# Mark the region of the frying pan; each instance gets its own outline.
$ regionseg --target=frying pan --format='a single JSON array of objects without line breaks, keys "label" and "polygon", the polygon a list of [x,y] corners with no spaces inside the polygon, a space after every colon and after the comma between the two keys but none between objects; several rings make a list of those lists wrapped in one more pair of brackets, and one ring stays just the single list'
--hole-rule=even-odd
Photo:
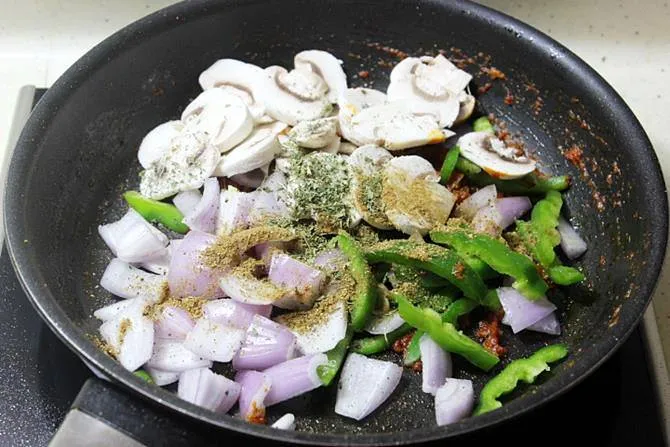
[{"label": "frying pan", "polygon": [[[85,361],[134,394],[207,424],[261,437],[301,443],[340,444],[401,444],[456,436],[508,420],[560,395],[597,368],[627,337],[639,321],[654,288],[665,251],[668,221],[667,199],[659,165],[646,134],[624,102],[600,76],[568,50],[536,30],[502,14],[466,1],[402,0],[369,1],[235,0],[181,3],[144,18],[113,35],[80,59],[49,89],[32,114],[20,138],[11,163],[6,190],[5,213],[8,248],[22,285],[39,313],[60,338]],[[249,424],[193,406],[177,398],[172,392],[147,385],[97,349],[90,337],[99,326],[91,311],[113,300],[95,285],[111,255],[97,235],[96,225],[118,218],[125,209],[119,193],[138,184],[136,151],[142,136],[157,124],[178,117],[185,104],[198,94],[197,75],[217,59],[228,56],[264,66],[275,64],[290,66],[295,52],[309,48],[327,49],[342,59],[351,84],[384,89],[397,49],[413,55],[434,54],[441,49],[475,76],[471,87],[478,97],[478,113],[494,113],[511,133],[520,135],[546,172],[571,174],[576,182],[566,195],[565,213],[578,225],[591,248],[578,263],[588,276],[585,284],[552,292],[551,298],[559,308],[564,334],[551,340],[568,344],[571,355],[535,385],[522,388],[497,411],[441,428],[435,426],[431,399],[420,391],[420,375],[407,369],[394,396],[374,414],[359,424],[333,414],[334,389],[322,389],[270,409],[270,421],[287,411],[296,413],[299,431],[291,433]],[[527,355],[550,340],[546,335],[505,333],[510,359]],[[477,393],[487,377],[459,361],[458,376],[474,379]],[[584,155],[570,163],[562,153],[577,146]],[[504,74],[504,79],[496,79],[494,68]]]}]

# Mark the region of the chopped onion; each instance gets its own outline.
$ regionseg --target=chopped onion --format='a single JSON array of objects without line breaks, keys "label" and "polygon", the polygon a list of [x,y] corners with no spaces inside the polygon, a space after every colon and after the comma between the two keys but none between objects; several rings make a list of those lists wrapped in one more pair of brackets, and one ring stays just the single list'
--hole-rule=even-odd
[{"label": "chopped onion", "polygon": [[256,194],[241,192],[233,187],[229,186],[226,190],[221,191],[216,228],[217,234],[229,234],[238,229],[246,228],[249,224],[249,214],[256,200]]},{"label": "chopped onion", "polygon": [[[345,337],[348,323],[348,315],[345,303],[339,303],[325,319],[322,324],[309,328],[306,332],[293,331],[297,339],[298,346],[303,354],[311,354],[328,351],[333,348]],[[315,308],[315,311],[320,312],[320,309]]]},{"label": "chopped onion", "polygon": [[202,199],[202,194],[198,189],[189,190],[180,192],[172,199],[173,203],[184,216],[185,216],[191,213]]},{"label": "chopped onion", "polygon": [[214,233],[216,229],[217,220],[219,205],[220,188],[218,179],[214,178],[208,178],[204,184],[204,188],[201,200],[191,212],[184,217],[183,221],[191,230],[195,229],[207,233]]},{"label": "chopped onion", "polygon": [[257,245],[253,247],[254,257],[258,259],[262,260],[266,267],[269,267],[271,262],[272,256],[278,251],[283,251],[287,249],[289,245],[289,243],[282,241],[269,241]]},{"label": "chopped onion", "polygon": [[402,368],[390,362],[373,359],[356,353],[350,353],[347,358],[342,369],[337,392],[335,413],[358,420],[365,418],[389,398],[399,383],[402,375]]},{"label": "chopped onion", "polygon": [[134,301],[141,298],[133,298],[119,301],[103,307],[96,310],[93,314],[94,316],[104,322],[109,320],[115,317],[118,313],[132,305],[133,305]]},{"label": "chopped onion", "polygon": [[290,291],[272,304],[285,309],[308,309],[312,307],[316,298],[319,296],[322,286],[326,278],[325,274],[321,271],[299,261],[283,253],[275,253],[272,258],[269,269],[268,276],[269,281],[279,287]]},{"label": "chopped onion", "polygon": [[561,237],[561,243],[560,241],[561,248],[568,258],[572,260],[578,258],[587,251],[587,244],[580,236],[571,224],[561,216],[559,217],[559,221],[557,229]]},{"label": "chopped onion", "polygon": [[434,395],[437,391],[444,383],[446,378],[451,377],[453,368],[451,355],[443,349],[426,334],[421,337],[419,344],[422,364],[422,391]]},{"label": "chopped onion", "polygon": [[332,250],[327,250],[320,253],[316,256],[313,262],[313,265],[329,273],[331,273],[340,270],[348,261],[347,257],[341,250],[337,249],[330,249]]},{"label": "chopped onion", "polygon": [[217,374],[206,368],[200,368],[183,372],[179,379],[178,392],[178,396],[182,399],[212,411],[223,413],[228,412],[237,401],[240,394],[240,385],[221,375]]},{"label": "chopped onion", "polygon": [[497,289],[498,296],[505,313],[504,323],[510,325],[514,333],[518,333],[533,324],[541,320],[554,311],[557,307],[544,297],[533,301],[527,299],[516,290],[510,287],[502,287]]},{"label": "chopped onion", "polygon": [[150,359],[154,342],[154,330],[153,323],[142,314],[149,303],[148,299],[135,299],[133,304],[117,313],[114,317],[101,325],[99,331],[103,340],[116,350],[116,358],[128,371],[135,371]]},{"label": "chopped onion", "polygon": [[239,398],[239,402],[240,414],[246,421],[258,423],[265,420],[265,405],[264,401],[271,388],[272,383],[270,379],[266,374],[256,371],[239,371],[235,377],[235,381],[241,386],[241,390]]},{"label": "chopped onion", "polygon": [[216,274],[200,260],[201,252],[216,241],[214,236],[193,229],[182,239],[178,246],[173,249],[168,275],[167,275],[170,292],[173,296],[180,297],[195,296],[209,298],[215,298],[223,295],[218,287]]},{"label": "chopped onion", "polygon": [[271,389],[266,397],[265,402],[266,406],[270,406],[292,398],[310,391],[322,385],[317,373],[318,366],[328,363],[328,357],[324,354],[315,354],[289,360],[271,367],[263,372],[270,378],[272,385]]},{"label": "chopped onion", "polygon": [[166,275],[168,271],[169,267],[170,259],[170,245],[172,244],[172,240],[169,245],[165,248],[154,255],[150,258],[145,261],[138,263],[138,266],[150,272],[160,275]]},{"label": "chopped onion", "polygon": [[221,276],[219,280],[219,284],[221,289],[225,295],[238,302],[246,304],[259,305],[264,305],[273,304],[279,296],[278,288],[268,281],[249,276],[236,275],[232,273],[228,273]]},{"label": "chopped onion", "polygon": [[286,430],[290,431],[295,430],[295,416],[291,413],[287,413],[281,417],[271,425],[271,427],[282,430]]},{"label": "chopped onion", "polygon": [[496,237],[500,236],[502,229],[502,216],[495,205],[491,205],[482,208],[477,211],[472,220],[472,227],[475,232],[485,234]]},{"label": "chopped onion", "polygon": [[[555,312],[551,313],[542,319],[531,325],[526,328],[526,330],[531,330],[537,332],[545,333],[551,335],[560,335],[561,331],[561,327]],[[505,319],[503,319],[503,323],[505,323]]]},{"label": "chopped onion", "polygon": [[240,348],[245,332],[238,328],[224,326],[201,317],[201,319],[197,320],[195,326],[186,336],[183,346],[202,357],[209,360],[221,362],[228,362],[232,360],[235,354]]},{"label": "chopped onion", "polygon": [[375,317],[366,325],[365,330],[371,334],[387,334],[398,328],[404,324],[404,321],[397,311],[392,311],[383,315]]},{"label": "chopped onion", "polygon": [[247,330],[242,344],[233,359],[233,367],[237,370],[262,370],[293,358],[296,350],[296,336],[285,327],[262,316],[256,314]]},{"label": "chopped onion", "polygon": [[502,229],[504,229],[510,226],[532,208],[532,204],[529,198],[525,196],[521,196],[517,197],[504,197],[496,200],[496,208],[499,214],[500,218],[499,224]]},{"label": "chopped onion", "polygon": [[234,175],[229,179],[234,183],[249,188],[257,189],[256,188],[260,187],[264,180],[265,180],[266,174],[262,168],[258,168],[251,171],[245,173]]},{"label": "chopped onion", "polygon": [[490,206],[496,202],[497,192],[495,185],[489,185],[480,189],[464,200],[454,209],[454,217],[459,217],[469,221],[473,219],[476,213],[482,208]]},{"label": "chopped onion", "polygon": [[158,386],[165,386],[177,382],[179,379],[180,373],[176,372],[164,371],[157,369],[148,367],[144,367],[145,371],[149,374],[154,382]]},{"label": "chopped onion", "polygon": [[268,318],[272,311],[272,305],[254,305],[244,304],[231,299],[220,299],[207,302],[203,307],[203,311],[205,318],[217,323],[227,326],[235,327],[239,329],[246,330],[256,314]]},{"label": "chopped onion", "polygon": [[286,203],[281,198],[278,192],[266,191],[263,186],[254,192],[254,201],[253,205],[249,211],[249,216],[248,220],[250,225],[253,225],[268,219],[269,218],[276,218],[289,217],[290,211]]},{"label": "chopped onion", "polygon": [[193,319],[187,311],[181,308],[173,306],[165,306],[162,310],[158,319],[154,324],[156,337],[167,339],[172,339],[183,340],[186,336],[193,328],[195,324]]},{"label": "chopped onion", "polygon": [[165,248],[168,243],[168,238],[157,229],[150,224],[133,209],[129,209],[127,213],[118,221],[98,227],[98,232],[117,258],[130,263],[142,262],[152,258],[158,252]]},{"label": "chopped onion", "polygon": [[437,425],[441,426],[457,422],[470,416],[474,403],[474,392],[472,382],[468,380],[448,378],[442,386],[437,391],[435,395],[435,412]]},{"label": "chopped onion", "polygon": [[212,362],[203,358],[184,347],[183,343],[180,341],[157,339],[154,344],[153,349],[153,353],[147,363],[148,367],[164,371],[181,373],[188,370],[205,367],[211,367]]},{"label": "chopped onion", "polygon": [[101,278],[100,284],[104,289],[117,296],[124,298],[146,297],[153,302],[157,302],[160,298],[164,291],[164,277],[142,271],[119,259],[115,258],[110,261]]}]

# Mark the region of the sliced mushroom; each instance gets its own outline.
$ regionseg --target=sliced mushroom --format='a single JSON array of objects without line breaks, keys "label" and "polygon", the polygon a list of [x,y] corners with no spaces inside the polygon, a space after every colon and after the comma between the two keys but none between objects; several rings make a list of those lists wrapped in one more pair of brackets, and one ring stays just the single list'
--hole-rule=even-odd
[{"label": "sliced mushroom", "polygon": [[227,154],[223,155],[213,174],[217,176],[227,177],[248,172],[266,165],[271,162],[280,150],[279,143],[276,136],[287,127],[284,123],[277,122],[275,123],[258,126],[248,138]]},{"label": "sliced mushroom", "polygon": [[458,96],[459,102],[459,112],[453,124],[454,125],[458,125],[463,123],[469,119],[473,112],[475,107],[476,103],[475,97],[469,94],[465,91],[461,91]]},{"label": "sliced mushroom", "polygon": [[360,147],[366,143],[357,140],[356,136],[351,128],[351,122],[354,116],[367,108],[380,105],[386,103],[386,94],[377,90],[365,88],[352,88],[346,90],[341,96],[338,101],[339,110],[338,117],[341,136]]},{"label": "sliced mushroom", "polygon": [[376,228],[386,230],[395,228],[386,216],[382,199],[383,178],[382,173],[384,167],[393,157],[391,153],[380,147],[373,145],[364,145],[355,150],[347,160],[351,168],[352,176],[351,188],[352,200],[355,209],[367,223]]},{"label": "sliced mushroom", "polygon": [[330,144],[338,138],[337,133],[337,117],[330,117],[328,118],[321,118],[313,120],[302,121],[290,130],[288,134],[289,138],[293,140],[298,145],[305,148],[314,149],[322,148]]},{"label": "sliced mushroom", "polygon": [[254,121],[245,103],[237,96],[219,89],[211,89],[203,92],[187,106],[180,119],[191,129],[206,133],[209,137],[210,143],[218,148],[223,153],[233,148],[247,137],[253,129]]},{"label": "sliced mushroom", "polygon": [[255,65],[232,59],[220,59],[199,75],[199,82],[204,91],[215,88],[220,88],[226,92],[234,94],[242,99],[249,109],[252,116],[257,123],[268,123],[272,121],[272,118],[265,114],[265,106],[260,100],[257,93],[258,87],[264,80],[265,76],[263,69]]},{"label": "sliced mushroom", "polygon": [[358,146],[352,143],[344,141],[343,140],[339,146],[338,152],[342,154],[351,155],[358,147]]},{"label": "sliced mushroom", "polygon": [[209,139],[206,134],[198,132],[184,132],[172,140],[172,146],[142,174],[140,184],[140,193],[147,197],[158,200],[171,196],[179,192],[200,188],[206,179],[211,176],[220,158],[218,149],[209,143]]},{"label": "sliced mushroom", "polygon": [[295,68],[301,70],[308,70],[320,76],[325,82],[328,87],[328,100],[332,103],[337,103],[340,95],[347,89],[347,79],[340,62],[336,57],[327,52],[319,50],[307,50],[299,53],[295,56],[294,61]]},{"label": "sliced mushroom", "polygon": [[341,140],[339,136],[335,136],[337,137],[333,140],[327,145],[320,149],[322,151],[327,153],[336,154],[340,152]]},{"label": "sliced mushroom", "polygon": [[383,167],[383,198],[385,213],[388,219],[396,229],[409,235],[418,234],[423,235],[437,226],[444,224],[448,219],[455,202],[455,196],[446,188],[438,183],[439,178],[431,164],[423,158],[418,156],[401,156],[393,159]]},{"label": "sliced mushroom", "polygon": [[437,115],[440,127],[448,127],[452,125],[459,115],[459,94],[468,84],[472,78],[468,73],[455,67],[451,62],[442,55],[436,57],[406,58],[394,67],[390,76],[390,84],[386,93],[390,101],[400,101],[413,100],[418,103],[417,112]]},{"label": "sliced mushroom", "polygon": [[142,167],[147,169],[156,161],[161,158],[164,153],[169,150],[173,139],[181,133],[184,127],[182,121],[169,121],[159,125],[146,134],[141,143],[138,152],[138,159]]},{"label": "sliced mushroom", "polygon": [[441,143],[454,133],[442,129],[432,115],[416,113],[413,102],[404,102],[402,103],[389,103],[367,108],[354,116],[351,121],[351,130],[353,137],[353,141],[360,145],[367,144],[375,144],[392,151],[415,147],[430,144]]},{"label": "sliced mushroom", "polygon": [[461,155],[476,164],[493,177],[503,179],[511,179],[518,178],[533,172],[536,168],[536,162],[525,156],[519,149],[511,147],[507,147],[505,143],[489,132],[472,132],[462,136],[458,141]]},{"label": "sliced mushroom", "polygon": [[332,108],[326,94],[329,88],[321,77],[311,71],[295,69],[289,72],[284,68],[277,66],[272,66],[265,69],[266,79],[260,84],[259,93],[261,100],[265,105],[267,114],[279,121],[294,126],[300,121],[314,119],[327,116]]}]

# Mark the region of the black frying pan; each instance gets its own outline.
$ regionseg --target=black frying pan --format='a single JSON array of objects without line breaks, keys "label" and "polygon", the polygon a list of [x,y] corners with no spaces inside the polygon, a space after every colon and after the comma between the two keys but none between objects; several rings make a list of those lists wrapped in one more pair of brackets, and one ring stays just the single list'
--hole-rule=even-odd
[{"label": "black frying pan", "polygon": [[[409,1],[205,1],[179,4],[152,15],[113,35],[77,62],[44,96],[25,127],[12,160],[6,191],[5,214],[8,246],[19,276],[35,307],[55,332],[84,359],[132,392],[206,423],[254,435],[297,442],[332,444],[407,443],[458,435],[510,419],[566,391],[599,366],[630,334],[646,307],[659,274],[666,246],[667,202],[664,184],[655,154],[642,128],[624,102],[594,71],[566,49],[535,30],[511,18],[469,2]],[[460,59],[475,76],[472,87],[478,97],[478,113],[494,113],[515,133],[520,133],[548,172],[573,174],[576,182],[567,195],[566,213],[578,223],[591,248],[579,263],[588,276],[587,284],[556,292],[551,298],[559,307],[565,333],[557,339],[569,345],[572,355],[539,383],[517,394],[500,410],[441,428],[435,427],[431,399],[420,391],[418,374],[406,370],[400,386],[388,403],[360,424],[333,414],[334,389],[323,389],[270,409],[270,420],[288,411],[297,413],[299,432],[282,432],[208,412],[178,399],[173,393],[145,384],[97,349],[88,337],[99,327],[91,312],[112,299],[94,286],[111,255],[97,235],[96,225],[119,217],[125,208],[119,193],[137,184],[136,148],[145,133],[159,123],[179,116],[181,110],[198,92],[197,75],[219,57],[233,57],[265,66],[275,64],[289,66],[296,51],[313,48],[330,50],[342,59],[352,85],[367,83],[384,90],[394,53],[382,47],[387,45],[415,55],[444,50],[449,57]],[[524,334],[505,338],[510,359],[528,354],[550,340],[542,335]],[[584,152],[582,167],[570,163],[560,151],[578,145]],[[458,375],[473,378],[478,392],[486,378],[460,362]],[[506,80],[490,80],[490,67],[503,71]],[[367,80],[355,76],[360,70],[370,71]]]}]

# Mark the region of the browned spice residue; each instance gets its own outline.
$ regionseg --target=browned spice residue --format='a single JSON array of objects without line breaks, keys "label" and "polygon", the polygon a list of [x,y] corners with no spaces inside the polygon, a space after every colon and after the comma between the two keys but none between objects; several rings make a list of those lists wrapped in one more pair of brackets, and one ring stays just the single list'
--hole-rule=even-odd
[{"label": "browned spice residue", "polygon": [[455,277],[461,281],[464,277],[465,265],[461,262],[459,262],[455,264],[452,272]]},{"label": "browned spice residue", "polygon": [[389,47],[376,42],[372,42],[367,44],[367,46],[374,49],[378,51],[382,51],[383,52],[399,59],[405,59],[408,55],[407,53],[395,48]]},{"label": "browned spice residue", "polygon": [[369,76],[369,71],[365,70],[362,70],[358,72],[358,77],[362,79],[367,79]]},{"label": "browned spice residue", "polygon": [[260,424],[266,424],[266,418],[265,409],[257,407],[256,403],[252,402],[251,406],[251,410],[249,415],[246,420],[251,423]]},{"label": "browned spice residue", "polygon": [[614,310],[612,315],[607,326],[611,328],[617,324],[618,324],[620,315],[621,307],[621,305],[618,305]]},{"label": "browned spice residue", "polygon": [[565,150],[563,154],[565,158],[575,166],[581,168],[579,169],[584,169],[585,167],[583,159],[583,150],[579,147],[573,144],[569,149]]},{"label": "browned spice residue", "polygon": [[503,72],[498,69],[494,67],[481,67],[480,70],[488,75],[491,80],[505,80],[506,76]]},{"label": "browned spice residue", "polygon": [[515,100],[514,96],[508,93],[505,97],[504,99],[504,103],[509,106],[513,105]]},{"label": "browned spice residue", "polygon": [[506,348],[500,345],[501,330],[500,328],[502,316],[502,313],[491,312],[487,315],[486,319],[479,322],[477,330],[475,334],[480,340],[485,348],[499,357],[503,356],[506,352]]},{"label": "browned spice residue", "polygon": [[599,259],[599,265],[601,266],[605,266],[606,264],[606,259],[604,255],[601,255]]},{"label": "browned spice residue", "polygon": [[477,90],[480,95],[484,94],[489,91],[492,87],[492,85],[489,81],[482,86],[477,89],[479,90]]},{"label": "browned spice residue", "polygon": [[418,360],[411,365],[411,369],[416,372],[422,372],[422,361],[420,360]]},{"label": "browned spice residue", "polygon": [[97,348],[109,356],[113,358],[117,357],[119,353],[115,348],[105,341],[96,335],[97,336],[93,336],[93,342]]},{"label": "browned spice residue", "polygon": [[404,356],[415,332],[410,332],[397,340],[393,343],[392,348],[394,352],[401,354]]}]

